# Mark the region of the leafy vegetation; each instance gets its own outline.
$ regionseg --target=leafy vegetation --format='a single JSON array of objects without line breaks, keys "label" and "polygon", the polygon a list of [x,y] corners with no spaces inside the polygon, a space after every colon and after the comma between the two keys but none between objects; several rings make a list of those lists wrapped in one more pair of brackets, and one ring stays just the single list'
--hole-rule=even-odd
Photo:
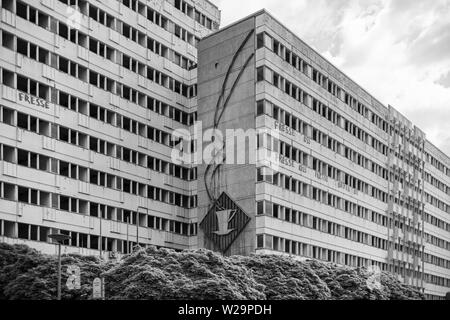
[{"label": "leafy vegetation", "polygon": [[[62,299],[92,299],[92,279],[101,276],[106,280],[106,298],[111,299],[245,299],[253,300],[274,299],[294,299],[299,300],[324,299],[423,299],[422,294],[417,290],[401,283],[390,274],[382,273],[380,279],[381,285],[378,289],[367,286],[367,279],[372,275],[364,268],[349,268],[311,260],[300,262],[287,257],[268,255],[260,255],[224,257],[216,253],[204,249],[176,252],[172,250],[151,248],[137,250],[120,261],[104,262],[97,258],[77,255],[62,255]],[[0,299],[52,299],[56,298],[57,276],[57,257],[42,254],[35,250],[23,245],[9,245],[0,243]],[[69,291],[64,284],[68,276],[65,271],[69,265],[78,265],[81,270],[81,289]]]}]

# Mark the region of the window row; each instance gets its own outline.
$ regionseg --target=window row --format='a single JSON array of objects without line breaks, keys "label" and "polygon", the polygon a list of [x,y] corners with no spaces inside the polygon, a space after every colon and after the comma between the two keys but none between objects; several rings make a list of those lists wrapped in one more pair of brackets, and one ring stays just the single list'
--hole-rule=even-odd
[{"label": "window row", "polygon": [[423,260],[427,263],[435,265],[443,268],[450,269],[450,260],[449,260],[442,258],[426,253],[424,253],[424,255]]},{"label": "window row", "polygon": [[[111,143],[63,126],[53,123],[10,109],[6,107],[0,106],[0,122],[17,127],[64,142],[115,158],[130,163],[148,168],[155,171],[163,172],[188,181],[194,180],[197,174],[196,168],[188,168],[172,164],[168,162],[122,146]],[[148,139],[161,143],[169,140],[167,137],[163,136],[161,131],[148,126]]]},{"label": "window row", "polygon": [[[90,136],[72,129],[61,126],[23,113],[17,112],[17,118],[15,118],[15,110],[2,106],[2,117],[1,122],[43,135],[50,137],[101,153],[110,156],[114,156],[114,149],[119,150],[123,148],[100,139]],[[180,143],[180,139],[176,140],[170,133],[145,125],[139,123],[128,118],[119,118],[124,121],[119,123],[119,127],[153,141],[162,144],[171,148]]]},{"label": "window row", "polygon": [[405,169],[401,168],[397,168],[405,172],[408,172],[409,169],[414,169],[417,173],[418,174],[423,172],[423,167],[424,163],[425,162],[420,159],[420,156],[417,156],[410,152],[406,153],[402,150],[399,151],[397,148],[394,148],[389,150],[388,161],[389,161],[392,168],[392,164],[396,163],[392,160],[398,159],[397,162],[402,168],[406,163],[407,168]]},{"label": "window row", "polygon": [[[157,25],[167,31],[173,34],[182,40],[186,42],[195,47],[197,47],[198,43],[200,39],[190,32],[172,21],[165,16],[156,11],[151,7],[145,4],[140,1],[134,0],[117,0],[125,6],[141,15],[151,22]],[[141,33],[135,29],[134,29],[136,34]],[[134,35],[135,39],[137,35]],[[133,33],[131,36],[133,37]]]},{"label": "window row", "polygon": [[[119,208],[105,205],[82,199],[59,194],[53,193],[0,181],[0,198],[10,201],[17,202],[71,212],[94,217],[101,217],[104,219],[137,225],[137,220],[139,217],[139,226],[146,227],[154,227],[152,220],[147,218],[147,214],[140,213],[138,218],[137,213],[124,208]],[[193,196],[186,196],[167,191],[156,187],[148,186],[148,198],[153,200],[167,203],[172,205],[176,205],[176,199],[180,203],[184,204],[187,209],[192,208],[191,204],[195,204],[196,200]]]},{"label": "window row", "polygon": [[426,301],[427,300],[442,301],[446,300],[446,297],[445,296],[441,296],[430,294],[425,293],[424,296]]},{"label": "window row", "polygon": [[[265,182],[293,192],[305,197],[321,202],[326,205],[342,210],[354,215],[367,218],[368,209],[337,196],[325,191],[323,191],[309,184],[280,173],[274,173],[270,168],[259,167],[261,168],[257,168],[257,182]],[[383,217],[383,225],[387,223]]]},{"label": "window row", "polygon": [[449,213],[450,213],[450,204],[445,203],[447,202],[442,201],[430,194],[426,192],[425,193],[425,198],[426,202],[438,209],[444,212]]},{"label": "window row", "polygon": [[380,129],[387,133],[388,133],[389,124],[379,116],[372,112],[363,104],[353,97],[342,88],[318,70],[309,64],[292,51],[266,32],[264,32],[257,35],[257,48],[261,48],[265,47],[271,50],[285,61],[311,79],[328,92],[339,99],[361,115],[376,125]]},{"label": "window row", "polygon": [[[286,221],[295,224],[316,230],[320,232],[347,239],[348,240],[356,242],[377,248],[387,250],[388,240],[377,237],[330,221],[325,220],[306,213],[285,207],[269,201],[257,201],[257,215],[265,215]],[[416,252],[417,255],[420,252]]]},{"label": "window row", "polygon": [[450,177],[450,167],[448,167],[432,155],[427,152],[426,153],[426,158],[427,162],[443,173]]},{"label": "window row", "polygon": [[424,237],[427,244],[428,243],[437,247],[450,251],[450,242],[433,235],[426,233],[424,233]]},{"label": "window row", "polygon": [[303,104],[337,126],[343,129],[364,143],[370,146],[380,153],[386,156],[388,155],[388,146],[384,144],[360,128],[351,121],[346,119],[338,113],[298,87],[274,71],[267,67],[264,66],[257,69],[257,81],[267,81],[274,86],[287,94],[297,101]]},{"label": "window row", "polygon": [[403,149],[409,153],[413,154],[418,152],[420,154],[424,152],[425,144],[425,140],[417,134],[415,130],[406,127],[399,121],[392,117],[391,121],[390,134],[391,138],[390,142],[393,148]]},{"label": "window row", "polygon": [[[273,203],[270,201],[263,200],[257,202],[257,215],[265,215],[289,222],[295,224],[320,231],[321,232],[340,237],[381,249],[387,250],[388,241],[362,232],[340,225],[302,212],[297,210]],[[450,261],[429,254],[425,254],[425,262],[445,268],[450,269]],[[381,225],[386,225],[386,217],[374,212],[366,209],[362,217],[368,220]],[[422,256],[422,252],[417,248],[413,248],[395,243],[395,250],[397,250],[418,256]],[[403,230],[403,232],[410,232],[412,229],[404,223],[397,221],[394,224],[391,219],[391,224]],[[417,235],[421,236],[421,232],[417,231]]]},{"label": "window row", "polygon": [[[313,67],[268,34],[263,32],[257,35],[258,48],[266,47],[270,49],[288,63],[301,72],[306,76],[311,79],[324,89],[334,96],[338,98],[352,109],[370,121],[383,131],[390,134],[391,136],[395,134],[400,136],[402,143],[409,143],[413,145],[416,150],[423,150],[424,141],[418,136],[413,134],[409,136],[404,132],[396,127],[395,124],[391,125],[381,117],[377,115],[364,105],[332,81],[322,73]],[[393,123],[396,121],[390,121]]]},{"label": "window row", "polygon": [[[118,50],[82,33],[75,29],[72,29],[62,22],[55,21],[54,23],[55,27],[50,30],[64,38],[91,50],[93,52],[115,63],[119,64],[122,62],[120,58],[121,54]],[[183,68],[189,70],[195,67],[196,63],[188,59],[151,38],[147,36],[146,40],[142,40],[140,44],[155,53],[169,60]],[[38,22],[34,17],[38,11],[28,5],[29,13],[27,17],[27,5],[18,2],[18,15],[34,23]],[[108,22],[108,26],[114,30],[116,29],[114,26],[114,18],[106,14],[107,18],[103,21],[104,23]],[[43,20],[43,23],[38,25],[44,28],[48,29],[48,22]],[[81,8],[87,7],[87,2],[83,0],[79,2],[83,2]],[[39,13],[39,17],[47,18],[47,16],[43,13]],[[32,51],[30,55],[34,55]],[[94,8],[91,4],[91,8]]]},{"label": "window row", "polygon": [[425,212],[424,217],[424,221],[434,226],[446,231],[450,232],[450,223],[448,223],[430,214]]},{"label": "window row", "polygon": [[[20,17],[38,25],[43,28],[55,33],[59,32],[68,40],[76,30],[76,28],[70,28],[65,24],[20,0],[3,0],[3,8],[15,13]],[[131,31],[130,26],[122,21],[108,14],[99,14],[99,9],[94,6],[90,9],[91,5],[88,1],[78,0],[78,6],[80,13],[93,19],[96,18],[98,22],[136,42],[137,35],[145,37],[145,34],[134,29]],[[173,30],[176,24],[164,16],[148,7],[147,11],[142,10],[142,15],[148,15],[147,19],[170,33],[175,34]],[[195,47],[199,39],[189,33],[190,38],[182,39]],[[58,0],[63,3],[71,6],[75,5],[72,0],[70,2]]]},{"label": "window row", "polygon": [[448,287],[450,287],[450,279],[434,275],[430,274],[424,274],[424,281],[427,283],[439,286]]},{"label": "window row", "polygon": [[304,135],[306,139],[305,141],[309,144],[311,139],[324,146],[336,153],[338,153],[349,160],[387,180],[388,178],[388,170],[386,169],[340,142],[319,130],[280,107],[267,100],[261,100],[257,102],[257,115],[268,115],[291,129]]},{"label": "window row", "polygon": [[[310,184],[278,172],[274,172],[272,169],[265,167],[259,167],[257,170],[257,182],[265,182],[284,189],[299,195],[319,202],[323,204],[359,217],[369,220],[369,214],[370,210],[362,206],[333,194],[330,192],[322,190]],[[417,235],[421,234],[419,229],[411,227],[411,219],[409,219],[403,223],[397,219],[390,225],[399,228],[401,228],[407,232],[412,232]],[[418,207],[408,203],[403,205],[418,214],[422,214]],[[382,217],[382,225],[387,227],[387,220]]]},{"label": "window row", "polygon": [[[286,126],[304,135],[308,138],[311,138],[318,143],[337,153],[380,176],[386,180],[388,180],[388,170],[379,165],[342,144],[328,135],[304,122],[288,112],[266,100],[261,100],[257,102],[257,115],[266,114],[281,122]],[[422,190],[415,184],[417,181],[419,186],[421,182],[417,175],[421,172],[421,165],[422,161],[417,157],[413,157],[410,153],[406,158],[396,152],[390,156],[395,156],[406,162],[411,166],[415,166],[416,170],[416,177],[412,179],[416,182],[412,183],[403,179],[398,173],[391,174],[390,181],[399,181],[402,186],[408,186],[418,192]],[[408,176],[411,176],[408,172]]]},{"label": "window row", "polygon": [[[0,160],[43,171],[49,172],[73,179],[133,194],[138,194],[137,191],[140,190],[140,184],[134,181],[111,174],[78,165],[44,155],[17,148],[4,144],[0,144]],[[195,181],[195,171],[185,168],[148,156],[146,168],[187,181]]]},{"label": "window row", "polygon": [[[93,117],[97,117],[102,121],[106,122],[130,132],[152,140],[155,134],[162,137],[161,142],[171,147],[172,135],[161,130],[153,128],[137,121],[121,115],[117,113],[108,112],[107,109],[101,109],[96,105],[75,97],[42,83],[12,72],[2,68],[1,77],[1,83],[7,86],[40,98],[56,104],[69,107],[73,110],[77,108],[79,113]],[[167,116],[173,117],[177,116],[180,119],[187,119],[179,113],[175,112],[167,105],[155,104],[155,100],[147,97],[148,105],[153,105],[153,111],[156,111],[156,106],[159,112],[165,112]]]},{"label": "window row", "polygon": [[[195,122],[196,116],[196,112],[192,113],[188,113],[135,90],[121,84],[83,67],[80,65],[32,44],[17,38],[17,45],[14,47],[14,42],[15,36],[2,30],[2,45],[14,50],[15,47],[22,54],[29,56],[30,49],[34,46],[39,52],[39,62],[49,65],[63,72],[68,73],[72,76],[80,79],[107,91],[120,95],[119,92],[123,92],[122,97],[139,105],[183,124],[187,125],[191,125]],[[17,74],[17,86],[19,90],[46,99],[46,90],[35,81],[29,78]],[[56,103],[62,106],[76,111],[78,105],[81,112],[87,114],[85,105],[91,103],[70,95],[59,90],[54,89],[60,94]],[[112,120],[115,114],[111,110],[109,116],[105,116],[106,109],[99,113],[97,119],[114,125]],[[14,83],[13,76],[9,75],[9,79],[7,79],[9,84]],[[152,76],[156,71],[150,68]],[[35,59],[36,55],[31,58]],[[116,117],[120,117],[119,113]],[[97,106],[91,106],[96,108]]]},{"label": "window row", "polygon": [[[119,96],[127,100],[145,107],[146,102],[146,98],[152,98],[147,95],[124,84],[85,67],[80,64],[53,53],[43,48],[17,37],[7,32],[2,31],[2,45],[10,49],[67,74],[82,81]],[[196,85],[189,86],[157,70],[135,60],[126,55],[121,54],[118,60],[118,64],[156,83],[161,86],[185,97],[189,98],[196,95]],[[92,48],[96,48],[95,44]]]},{"label": "window row", "polygon": [[431,174],[427,172],[426,171],[424,176],[426,181],[441,191],[447,194],[448,195],[450,195],[450,186],[445,184],[445,183],[440,180],[436,178]]},{"label": "window row", "polygon": [[[44,226],[23,223],[5,220],[0,220],[0,236],[3,236],[11,238],[42,242],[53,243],[49,238],[49,235],[53,233],[60,233],[70,236],[70,239],[62,241],[62,245],[88,249],[99,250],[101,244],[101,250],[104,251],[125,254],[132,252],[132,248],[138,245],[137,242],[130,240],[125,240],[92,234],[88,234],[72,231],[52,228]],[[192,226],[187,228],[184,223],[170,220],[168,225],[170,226],[172,230],[182,230],[182,232],[169,231],[185,235],[187,235],[186,229],[195,230]],[[159,221],[165,221],[164,225],[167,225],[167,219],[155,217]],[[139,243],[139,247],[146,247],[145,243]]]},{"label": "window row", "polygon": [[[388,271],[388,264],[348,254],[341,252],[291,240],[266,234],[256,234],[256,244],[257,249],[266,249],[309,258],[321,260],[347,266],[356,267],[362,267],[377,266],[384,271]],[[420,272],[411,270],[410,268],[400,267],[396,264],[393,268],[392,272],[403,275],[405,277],[417,279],[421,279],[422,274],[425,282],[445,287],[450,287],[450,279]]]},{"label": "window row", "polygon": [[[59,233],[67,235],[71,237],[71,239],[63,241],[62,245],[95,250],[100,250],[100,236],[96,235],[58,229],[48,227],[17,222],[5,220],[0,220],[0,224],[2,227],[1,235],[9,238],[50,243],[54,243],[49,239],[49,235],[53,233]],[[125,254],[132,252],[132,248],[136,245],[136,242],[118,239],[102,236],[102,250],[106,252],[115,252]],[[145,244],[140,243],[140,247],[145,247]]]},{"label": "window row", "polygon": [[219,27],[217,23],[212,21],[212,20],[185,1],[183,0],[173,0],[173,4],[175,8],[179,10],[205,27],[210,30],[217,30]]},{"label": "window row", "polygon": [[277,251],[309,258],[316,259],[343,265],[354,267],[368,267],[374,265],[378,266],[383,270],[387,270],[387,264],[347,254],[329,249],[323,248],[309,244],[299,242],[266,234],[256,234],[257,249],[265,249]]},{"label": "window row", "polygon": [[[146,44],[148,49],[157,54],[171,61],[186,70],[190,70],[196,67],[196,63],[168,47],[133,28],[127,24],[119,20],[100,9],[89,3],[89,10],[81,10],[82,13],[109,28],[117,31],[127,38],[143,46]],[[68,5],[67,0],[58,0]],[[119,26],[122,25],[122,30]]]},{"label": "window row", "polygon": [[373,186],[368,183],[349,174],[295,147],[264,133],[259,135],[257,139],[257,148],[265,148],[270,152],[272,151],[281,155],[281,163],[286,162],[286,158],[294,163],[296,162],[315,171],[317,176],[324,180],[332,179],[339,182],[339,187],[346,188],[352,188],[356,194],[357,192],[361,192],[387,204],[388,198],[388,194],[380,189]]}]

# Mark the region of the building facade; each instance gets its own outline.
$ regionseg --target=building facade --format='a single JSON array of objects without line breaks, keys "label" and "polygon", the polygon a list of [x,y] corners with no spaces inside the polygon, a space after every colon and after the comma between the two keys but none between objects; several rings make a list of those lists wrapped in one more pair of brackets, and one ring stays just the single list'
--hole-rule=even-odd
[{"label": "building facade", "polygon": [[25,243],[46,253],[56,253],[55,245],[48,238],[48,234],[60,232],[71,236],[62,252],[101,255],[107,258],[126,253],[136,244],[185,249],[196,246],[196,167],[172,164],[171,154],[174,144],[170,135],[174,128],[189,128],[196,118],[197,46],[199,39],[218,28],[220,17],[218,9],[206,0],[125,0],[115,1],[55,0],[1,0],[1,37],[0,162],[0,241],[10,243]]},{"label": "building facade", "polygon": [[[0,34],[0,242],[23,243],[47,253],[56,253],[56,245],[47,237],[53,233],[64,233],[72,237],[63,245],[63,252],[98,255],[108,259],[129,253],[134,245],[166,247],[179,250],[205,247],[228,255],[257,253],[288,254],[299,259],[314,258],[351,266],[375,266],[394,272],[407,283],[424,288],[429,298],[442,297],[450,285],[450,159],[425,139],[425,134],[393,108],[384,106],[319,55],[263,10],[218,32],[221,12],[207,0],[117,0],[107,1],[63,0],[2,0]],[[186,144],[172,133],[179,128],[196,136],[198,122],[204,129],[238,129],[245,133],[255,129],[263,131],[235,154],[249,160],[257,151],[271,156],[233,164],[175,163],[172,154]]]},{"label": "building facade", "polygon": [[[222,165],[198,165],[198,197],[199,245],[228,254],[249,254],[253,252],[290,255],[299,259],[312,258],[350,266],[373,266],[395,273],[402,282],[424,289],[428,298],[442,298],[450,288],[450,158],[426,140],[425,134],[391,106],[386,107],[308,46],[269,14],[263,10],[202,39],[199,48],[198,100],[198,120],[202,122],[203,130],[216,129],[225,136],[223,149],[228,161],[234,147],[244,149],[237,139],[245,142],[246,162],[239,162],[237,158]],[[224,132],[238,127],[244,131],[235,138]],[[256,141],[254,145],[244,141],[254,131]],[[248,156],[252,153],[258,154],[253,164]],[[228,222],[227,228],[220,226],[222,220]]]}]

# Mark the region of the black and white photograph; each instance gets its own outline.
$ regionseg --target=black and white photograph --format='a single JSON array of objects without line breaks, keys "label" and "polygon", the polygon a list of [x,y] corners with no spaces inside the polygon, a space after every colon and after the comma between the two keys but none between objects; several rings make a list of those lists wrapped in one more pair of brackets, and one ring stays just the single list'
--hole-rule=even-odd
[{"label": "black and white photograph", "polygon": [[336,301],[411,301],[450,300],[450,0],[29,0],[0,0],[0,305],[8,301],[53,300],[53,305],[72,303],[108,304],[112,301],[140,301],[143,308],[164,308],[167,318],[192,319],[250,317],[265,318],[279,316],[284,308],[301,308],[302,303]]}]

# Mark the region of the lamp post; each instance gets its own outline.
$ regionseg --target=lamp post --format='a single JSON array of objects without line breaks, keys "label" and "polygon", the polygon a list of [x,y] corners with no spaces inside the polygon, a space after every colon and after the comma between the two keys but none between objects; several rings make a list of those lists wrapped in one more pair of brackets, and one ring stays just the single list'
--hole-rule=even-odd
[{"label": "lamp post", "polygon": [[61,300],[61,244],[66,240],[72,238],[68,235],[57,233],[54,234],[49,234],[48,238],[52,239],[58,243],[58,279],[57,296],[57,300]]}]

